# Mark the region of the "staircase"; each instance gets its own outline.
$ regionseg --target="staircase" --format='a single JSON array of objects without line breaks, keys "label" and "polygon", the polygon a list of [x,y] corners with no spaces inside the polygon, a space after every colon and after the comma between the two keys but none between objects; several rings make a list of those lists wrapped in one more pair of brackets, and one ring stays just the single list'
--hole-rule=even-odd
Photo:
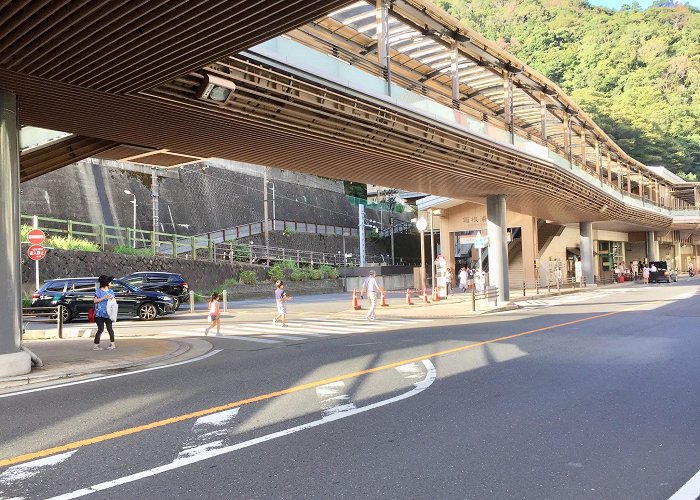
[{"label": "staircase", "polygon": [[566,226],[548,223],[541,219],[538,223],[538,252],[540,256],[553,240],[555,238],[561,235]]},{"label": "staircase", "polygon": [[[409,234],[413,234],[417,232],[413,223],[405,221],[397,222],[393,226],[382,229],[379,233],[382,237],[390,237],[393,228],[393,234],[405,233]],[[439,229],[438,231],[433,231],[439,233]]]}]

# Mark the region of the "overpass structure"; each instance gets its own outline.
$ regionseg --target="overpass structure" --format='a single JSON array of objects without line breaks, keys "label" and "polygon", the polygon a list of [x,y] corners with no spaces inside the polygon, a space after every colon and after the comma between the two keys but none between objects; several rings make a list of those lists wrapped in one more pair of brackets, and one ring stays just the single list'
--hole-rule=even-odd
[{"label": "overpass structure", "polygon": [[[492,278],[507,301],[508,270],[505,209],[564,224],[580,224],[583,273],[593,279],[591,231],[595,227],[648,232],[677,231],[690,239],[700,225],[696,185],[674,182],[626,154],[555,84],[426,0],[288,0],[283,2],[244,0],[223,4],[209,0],[176,3],[163,0],[102,2],[30,0],[0,3],[0,188],[3,194],[0,222],[0,244],[9,249],[0,262],[0,273],[10,285],[0,292],[0,343],[0,365],[17,374],[28,369],[28,358],[20,352],[19,183],[90,156],[170,168],[212,156],[479,202],[487,207]],[[18,127],[27,125],[69,132],[68,136],[21,153],[17,147]]]}]

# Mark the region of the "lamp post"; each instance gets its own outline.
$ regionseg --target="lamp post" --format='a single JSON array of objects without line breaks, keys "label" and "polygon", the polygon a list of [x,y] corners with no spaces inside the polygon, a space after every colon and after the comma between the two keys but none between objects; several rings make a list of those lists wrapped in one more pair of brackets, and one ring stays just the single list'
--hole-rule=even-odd
[{"label": "lamp post", "polygon": [[420,217],[416,222],[416,227],[420,233],[421,259],[420,279],[421,283],[422,289],[425,290],[425,253],[424,236],[424,232],[427,227],[428,223],[424,217]]},{"label": "lamp post", "polygon": [[133,234],[132,247],[136,249],[136,209],[137,205],[136,198],[135,194],[133,193],[129,190],[124,190],[125,194],[133,196],[133,198],[131,202],[133,205]]},{"label": "lamp post", "polygon": [[390,237],[391,257],[391,261],[392,267],[395,263],[394,252],[394,237],[393,216],[393,212],[396,205],[396,197],[392,194],[385,200],[388,206],[390,211],[390,218],[389,222],[390,226]]}]

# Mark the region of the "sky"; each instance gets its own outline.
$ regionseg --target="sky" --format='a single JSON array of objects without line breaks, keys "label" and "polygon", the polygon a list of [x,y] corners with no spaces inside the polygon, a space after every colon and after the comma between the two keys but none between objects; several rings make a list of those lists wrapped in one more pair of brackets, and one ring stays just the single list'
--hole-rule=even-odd
[{"label": "sky", "polygon": [[[631,5],[634,0],[623,1],[621,0],[589,0],[590,5],[604,6],[613,9],[619,9],[622,5],[626,4]],[[700,8],[700,0],[680,0],[683,4],[687,3],[696,8]],[[646,8],[650,6],[654,0],[637,0],[637,2],[642,8]]]}]

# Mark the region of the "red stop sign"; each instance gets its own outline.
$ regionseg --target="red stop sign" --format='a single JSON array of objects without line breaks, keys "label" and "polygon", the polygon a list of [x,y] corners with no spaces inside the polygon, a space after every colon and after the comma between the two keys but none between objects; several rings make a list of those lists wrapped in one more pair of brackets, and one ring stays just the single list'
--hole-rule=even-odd
[{"label": "red stop sign", "polygon": [[28,248],[27,252],[29,259],[37,261],[43,259],[46,255],[46,250],[43,246],[39,245],[32,245]]},{"label": "red stop sign", "polygon": [[45,239],[45,235],[43,231],[39,229],[33,229],[28,232],[27,237],[28,241],[34,245],[38,245],[42,243]]}]

